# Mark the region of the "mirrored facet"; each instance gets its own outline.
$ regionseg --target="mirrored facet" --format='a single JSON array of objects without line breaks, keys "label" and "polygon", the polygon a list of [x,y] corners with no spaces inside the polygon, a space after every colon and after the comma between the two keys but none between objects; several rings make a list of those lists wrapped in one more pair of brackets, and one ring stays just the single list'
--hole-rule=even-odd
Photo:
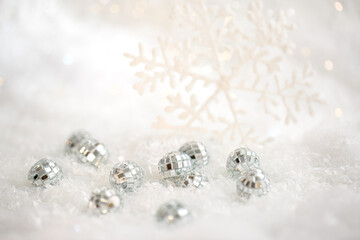
[{"label": "mirrored facet", "polygon": [[103,163],[107,161],[109,156],[108,152],[104,145],[98,142],[97,140],[91,138],[89,139],[84,139],[79,145],[76,154],[75,154],[80,161],[84,163],[88,163],[92,164],[98,167],[100,163]]},{"label": "mirrored facet", "polygon": [[237,180],[236,184],[237,192],[239,196],[248,198],[252,195],[258,196],[262,196],[267,194],[270,191],[271,187],[269,178],[261,169],[257,168],[253,168],[247,170],[242,173],[241,174],[240,178]]},{"label": "mirrored facet", "polygon": [[171,201],[165,203],[160,206],[156,213],[156,218],[158,222],[168,224],[172,224],[180,222],[184,222],[184,221],[189,219],[191,215],[189,210],[181,203],[175,200],[171,200]]},{"label": "mirrored facet", "polygon": [[61,167],[57,165],[54,161],[47,158],[43,158],[34,164],[31,168],[28,174],[28,179],[33,186],[37,186],[56,185],[61,180],[63,176]]},{"label": "mirrored facet", "polygon": [[65,151],[68,153],[72,153],[78,160],[84,163],[89,163],[96,166],[107,161],[109,156],[109,154],[105,146],[95,139],[90,136],[90,134],[84,131],[78,131],[70,136],[66,143]]},{"label": "mirrored facet", "polygon": [[176,185],[179,187],[187,188],[186,187],[200,188],[207,184],[209,182],[208,178],[204,174],[197,172],[192,172],[192,173],[182,176],[176,181]]},{"label": "mirrored facet", "polygon": [[115,189],[111,188],[98,188],[93,191],[93,192],[90,198],[89,203],[89,208],[96,212],[103,214],[106,214],[117,209],[122,205],[122,201],[121,197],[117,191]]},{"label": "mirrored facet", "polygon": [[248,169],[253,167],[257,168],[260,167],[260,162],[259,158],[255,152],[247,148],[239,148],[230,153],[230,154],[227,160],[226,167],[231,177],[235,178],[239,177],[242,170]]},{"label": "mirrored facet", "polygon": [[84,131],[78,131],[74,133],[67,139],[66,143],[65,150],[67,153],[72,153],[76,152],[80,143],[85,139],[90,138],[90,134]]},{"label": "mirrored facet", "polygon": [[188,155],[189,156],[194,167],[198,167],[200,168],[205,165],[207,165],[209,160],[209,156],[205,147],[201,142],[200,142],[191,141],[186,143],[180,147],[179,151],[184,153]]},{"label": "mirrored facet", "polygon": [[159,173],[163,179],[175,179],[181,176],[185,175],[189,173],[193,170],[193,165],[192,165],[190,157],[186,154],[178,151],[174,151],[167,154],[159,161],[158,166]]},{"label": "mirrored facet", "polygon": [[137,163],[128,161],[127,162],[119,163],[114,166],[110,173],[110,175],[109,179],[112,186],[117,189],[121,191],[123,190],[127,192],[132,192],[137,190],[142,185],[144,176],[144,172],[143,170]]}]

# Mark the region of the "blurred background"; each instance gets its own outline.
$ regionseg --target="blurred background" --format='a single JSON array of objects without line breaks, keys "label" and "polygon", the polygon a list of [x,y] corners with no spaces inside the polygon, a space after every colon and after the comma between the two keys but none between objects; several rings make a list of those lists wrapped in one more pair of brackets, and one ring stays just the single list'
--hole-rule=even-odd
[{"label": "blurred background", "polygon": [[[75,165],[77,177],[68,179],[63,188],[50,190],[44,196],[30,188],[23,177],[34,161],[47,154],[61,158],[65,139],[76,129],[86,129],[108,146],[112,156],[109,167],[120,159],[132,158],[149,165],[147,172],[150,182],[157,182],[156,165],[160,156],[188,139],[202,140],[213,153],[214,165],[208,170],[215,185],[203,195],[191,193],[190,199],[196,200],[214,199],[203,204],[194,204],[208,217],[184,231],[176,232],[178,237],[222,237],[225,230],[227,238],[237,238],[235,224],[246,226],[245,236],[250,238],[260,224],[256,237],[263,238],[287,238],[295,233],[299,237],[328,238],[345,237],[356,239],[359,235],[358,224],[359,204],[359,158],[356,152],[359,146],[360,108],[360,81],[358,71],[360,64],[360,2],[347,0],[299,1],[271,0],[262,2],[241,0],[236,1],[84,0],[73,1],[65,0],[0,0],[0,149],[2,197],[0,231],[6,238],[22,238],[27,232],[32,238],[79,233],[79,237],[101,238],[121,231],[130,236],[141,238],[136,226],[142,226],[145,234],[155,231],[149,216],[137,222],[142,213],[152,214],[155,205],[161,202],[167,189],[148,184],[138,200],[134,198],[123,218],[93,219],[76,208],[83,205],[92,187],[107,183],[107,168],[101,170],[95,179],[83,181],[96,172]],[[274,179],[273,197],[267,203],[256,201],[248,205],[236,205],[232,195],[227,201],[226,194],[232,192],[232,187],[221,187],[229,182],[223,175],[222,167],[229,151],[240,145],[251,146],[266,159],[264,165]],[[325,191],[311,206],[305,201],[320,192]],[[314,218],[319,221],[318,229],[313,229],[306,220]],[[179,193],[172,189],[166,197],[187,196],[184,192]],[[169,233],[159,231],[153,237],[166,238]],[[347,205],[344,210],[329,213],[329,209],[340,209],[340,205]],[[336,199],[327,206],[321,206],[328,198]],[[212,235],[207,226],[219,226]],[[90,226],[96,226],[107,234],[102,235]],[[57,200],[49,196],[65,191]],[[71,172],[71,166],[64,159],[65,168]],[[75,208],[68,209],[70,201],[75,201]],[[124,227],[120,230],[114,230],[120,222]],[[296,225],[304,226],[304,231],[296,230]],[[71,198],[77,193],[81,196],[76,201]],[[262,220],[256,218],[263,211]]]},{"label": "blurred background", "polygon": [[[144,131],[149,131],[157,116],[163,114],[166,103],[166,96],[176,95],[176,91],[170,91],[166,86],[167,81],[157,84],[158,90],[153,93],[147,90],[141,97],[132,86],[142,80],[134,75],[139,69],[130,67],[131,59],[124,57],[124,52],[137,56],[140,41],[145,47],[145,51],[150,55],[152,47],[156,49],[158,36],[172,37],[180,41],[192,34],[193,29],[181,32],[182,36],[177,35],[179,29],[177,23],[183,19],[172,19],[175,5],[184,2],[170,1],[125,1],[105,0],[96,1],[1,1],[1,45],[0,64],[2,111],[9,109],[7,113],[3,113],[1,120],[17,119],[17,126],[11,130],[16,135],[26,130],[18,127],[19,122],[31,122],[35,124],[52,121],[54,132],[58,124],[70,131],[74,126],[87,128],[98,124],[107,126],[112,131],[130,136],[136,134],[143,135]],[[357,96],[359,85],[356,69],[359,64],[359,32],[356,26],[359,20],[359,7],[356,1],[328,1],[299,3],[286,1],[267,1],[263,4],[264,12],[283,10],[288,20],[296,26],[286,37],[295,45],[290,55],[283,59],[284,63],[278,73],[288,79],[293,68],[300,68],[309,63],[318,74],[310,79],[313,89],[328,105],[314,106],[315,115],[310,121],[333,118],[346,118],[347,113],[356,110],[359,104]],[[251,1],[230,1],[226,4],[235,10],[240,23],[246,22],[247,10]],[[283,128],[285,116],[280,114],[280,124],[266,123],[272,119],[268,117],[258,125],[266,124],[266,133],[271,127]],[[262,106],[258,105],[246,112],[263,112]],[[223,5],[223,1],[205,1],[207,5],[217,4]],[[308,114],[305,107],[298,117]],[[142,131],[132,132],[133,126]],[[195,91],[202,91],[204,87],[200,86]],[[4,127],[4,131],[10,131],[10,127]],[[245,110],[243,104],[238,109]],[[265,81],[261,75],[260,82]],[[341,91],[344,87],[348,92]],[[245,118],[245,122],[252,121]]]}]

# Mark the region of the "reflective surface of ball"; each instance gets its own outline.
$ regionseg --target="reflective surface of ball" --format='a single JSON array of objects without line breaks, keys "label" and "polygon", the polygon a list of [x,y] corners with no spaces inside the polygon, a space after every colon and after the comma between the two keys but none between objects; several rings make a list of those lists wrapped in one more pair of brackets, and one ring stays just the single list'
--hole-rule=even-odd
[{"label": "reflective surface of ball", "polygon": [[239,148],[230,153],[230,154],[227,160],[226,167],[231,177],[236,178],[240,176],[240,172],[244,169],[248,169],[254,167],[258,168],[259,166],[260,168],[260,162],[259,158],[256,153],[251,150],[247,148]]},{"label": "reflective surface of ball", "polygon": [[181,146],[179,150],[181,152],[183,152],[188,155],[191,159],[192,163],[194,167],[201,167],[208,164],[209,158],[209,156],[206,149],[204,145],[200,142],[190,141],[192,142],[188,142]]},{"label": "reflective surface of ball", "polygon": [[78,131],[74,133],[67,139],[66,143],[65,150],[67,153],[72,153],[76,152],[80,143],[85,139],[86,139],[90,138],[90,134],[84,131]]},{"label": "reflective surface of ball", "polygon": [[121,206],[122,201],[121,196],[117,193],[115,189],[111,188],[98,188],[93,191],[89,203],[89,208],[96,212],[98,212],[102,214],[106,214],[117,209]]},{"label": "reflective surface of ball", "polygon": [[181,203],[175,200],[171,200],[171,201],[165,203],[160,206],[156,213],[156,218],[158,222],[168,224],[172,224],[180,222],[182,222],[189,219],[190,215],[190,211]]},{"label": "reflective surface of ball", "polygon": [[164,179],[171,179],[176,178],[180,176],[185,175],[189,173],[193,170],[193,166],[192,166],[190,157],[186,154],[178,151],[174,151],[167,154],[159,161],[158,166],[159,173],[162,177]]},{"label": "reflective surface of ball", "polygon": [[59,183],[63,176],[61,167],[55,162],[54,161],[47,158],[43,158],[34,164],[31,168],[28,174],[28,179],[32,185],[37,187],[42,186],[51,185],[55,185]]},{"label": "reflective surface of ball", "polygon": [[237,180],[236,184],[237,192],[239,196],[248,198],[252,195],[258,196],[262,196],[267,194],[270,190],[271,189],[269,177],[260,169],[258,168],[254,168],[252,169],[246,170],[245,172],[241,174],[240,178]]},{"label": "reflective surface of ball", "polygon": [[187,175],[182,176],[177,180],[176,184],[178,187],[182,187],[184,188],[189,187],[198,188],[202,187],[207,184],[209,180],[208,179],[204,174],[198,172],[194,172]]},{"label": "reflective surface of ball", "polygon": [[98,167],[100,163],[103,163],[107,161],[109,156],[108,152],[104,145],[98,142],[97,140],[93,139],[84,139],[79,145],[76,154],[79,160],[84,163],[88,163],[92,164]]},{"label": "reflective surface of ball", "polygon": [[115,188],[122,191],[123,190],[127,192],[132,192],[137,190],[142,185],[144,176],[144,172],[143,170],[137,163],[133,162],[126,162],[122,163],[119,163],[114,166],[110,173],[110,177],[109,178],[110,182],[114,188]]}]

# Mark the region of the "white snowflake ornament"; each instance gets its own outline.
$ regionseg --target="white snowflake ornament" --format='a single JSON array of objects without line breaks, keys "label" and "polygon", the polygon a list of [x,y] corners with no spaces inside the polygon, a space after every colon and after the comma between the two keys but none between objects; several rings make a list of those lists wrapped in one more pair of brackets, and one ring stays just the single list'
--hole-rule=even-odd
[{"label": "white snowflake ornament", "polygon": [[[295,47],[288,34],[295,28],[283,11],[274,11],[270,16],[260,2],[251,2],[247,9],[233,4],[225,4],[211,5],[195,1],[188,4],[179,4],[174,9],[173,18],[181,33],[174,36],[158,37],[158,46],[146,51],[141,43],[137,54],[124,53],[125,57],[129,58],[131,66],[141,68],[135,75],[141,80],[134,84],[134,88],[141,94],[148,90],[152,92],[158,89],[161,84],[171,88],[166,97],[167,103],[163,114],[158,115],[152,126],[157,129],[170,130],[170,135],[194,135],[207,133],[222,139],[236,140],[243,144],[250,142],[260,144],[269,140],[270,136],[259,137],[256,132],[258,128],[254,123],[261,116],[269,116],[275,120],[288,124],[297,122],[300,110],[305,109],[312,116],[315,104],[322,103],[319,95],[311,89],[310,77],[314,74],[308,64],[299,69],[292,66],[292,62],[289,58]],[[256,111],[256,118],[252,112]]]}]

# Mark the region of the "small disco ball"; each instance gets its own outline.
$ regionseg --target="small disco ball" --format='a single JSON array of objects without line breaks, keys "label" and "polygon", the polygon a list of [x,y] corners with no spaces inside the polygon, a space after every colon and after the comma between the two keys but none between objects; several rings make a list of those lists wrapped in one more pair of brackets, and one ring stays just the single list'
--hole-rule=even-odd
[{"label": "small disco ball", "polygon": [[206,149],[204,145],[200,142],[191,141],[186,143],[180,147],[179,151],[184,153],[188,155],[191,159],[192,163],[194,167],[201,167],[208,164],[209,158],[209,156]]},{"label": "small disco ball", "polygon": [[63,176],[61,167],[58,165],[53,161],[47,158],[43,158],[34,164],[29,171],[28,175],[28,179],[32,185],[37,187],[42,186],[51,185],[55,185],[59,183]]},{"label": "small disco ball", "polygon": [[186,154],[178,151],[174,151],[167,154],[159,161],[158,166],[159,173],[162,177],[164,179],[175,179],[181,176],[185,175],[189,173],[193,170],[193,166],[192,166],[190,157]]},{"label": "small disco ball", "polygon": [[128,161],[129,162],[120,163],[116,164],[110,172],[110,176],[109,179],[112,186],[121,191],[123,190],[127,192],[133,192],[137,190],[142,185],[144,176],[144,172],[143,170],[137,163]]},{"label": "small disco ball", "polygon": [[176,185],[179,187],[184,187],[182,188],[191,187],[198,188],[202,187],[208,183],[209,181],[207,177],[203,174],[198,172],[194,172],[187,175],[182,176],[176,181]]},{"label": "small disco ball", "polygon": [[90,134],[84,131],[79,131],[74,133],[67,139],[65,147],[65,151],[68,153],[72,153],[76,152],[80,143],[85,139],[86,139],[90,138]]},{"label": "small disco ball", "polygon": [[180,222],[184,222],[185,220],[189,219],[191,215],[189,210],[181,203],[175,200],[171,200],[171,201],[165,203],[160,206],[156,213],[156,218],[158,222],[168,224],[172,224]]},{"label": "small disco ball", "polygon": [[259,197],[265,195],[270,191],[271,187],[269,178],[261,169],[257,168],[252,168],[254,169],[249,169],[243,173],[242,173],[240,177],[237,181],[236,184],[237,192],[239,196],[248,198],[252,195],[259,196]]},{"label": "small disco ball", "polygon": [[230,154],[227,160],[226,167],[231,177],[236,178],[240,176],[240,172],[244,169],[247,169],[252,167],[256,167],[256,168],[260,167],[260,162],[259,158],[256,153],[251,150],[247,148],[239,148],[230,153]]},{"label": "small disco ball", "polygon": [[107,150],[104,145],[98,142],[97,140],[91,138],[89,139],[83,139],[79,145],[76,154],[79,160],[84,163],[88,163],[92,164],[98,167],[100,163],[104,163],[108,160],[109,154]]},{"label": "small disco ball", "polygon": [[121,196],[117,192],[115,189],[111,188],[107,188],[103,187],[105,188],[98,188],[94,190],[92,194],[88,204],[89,208],[102,214],[106,214],[117,209],[121,206],[122,202]]}]

